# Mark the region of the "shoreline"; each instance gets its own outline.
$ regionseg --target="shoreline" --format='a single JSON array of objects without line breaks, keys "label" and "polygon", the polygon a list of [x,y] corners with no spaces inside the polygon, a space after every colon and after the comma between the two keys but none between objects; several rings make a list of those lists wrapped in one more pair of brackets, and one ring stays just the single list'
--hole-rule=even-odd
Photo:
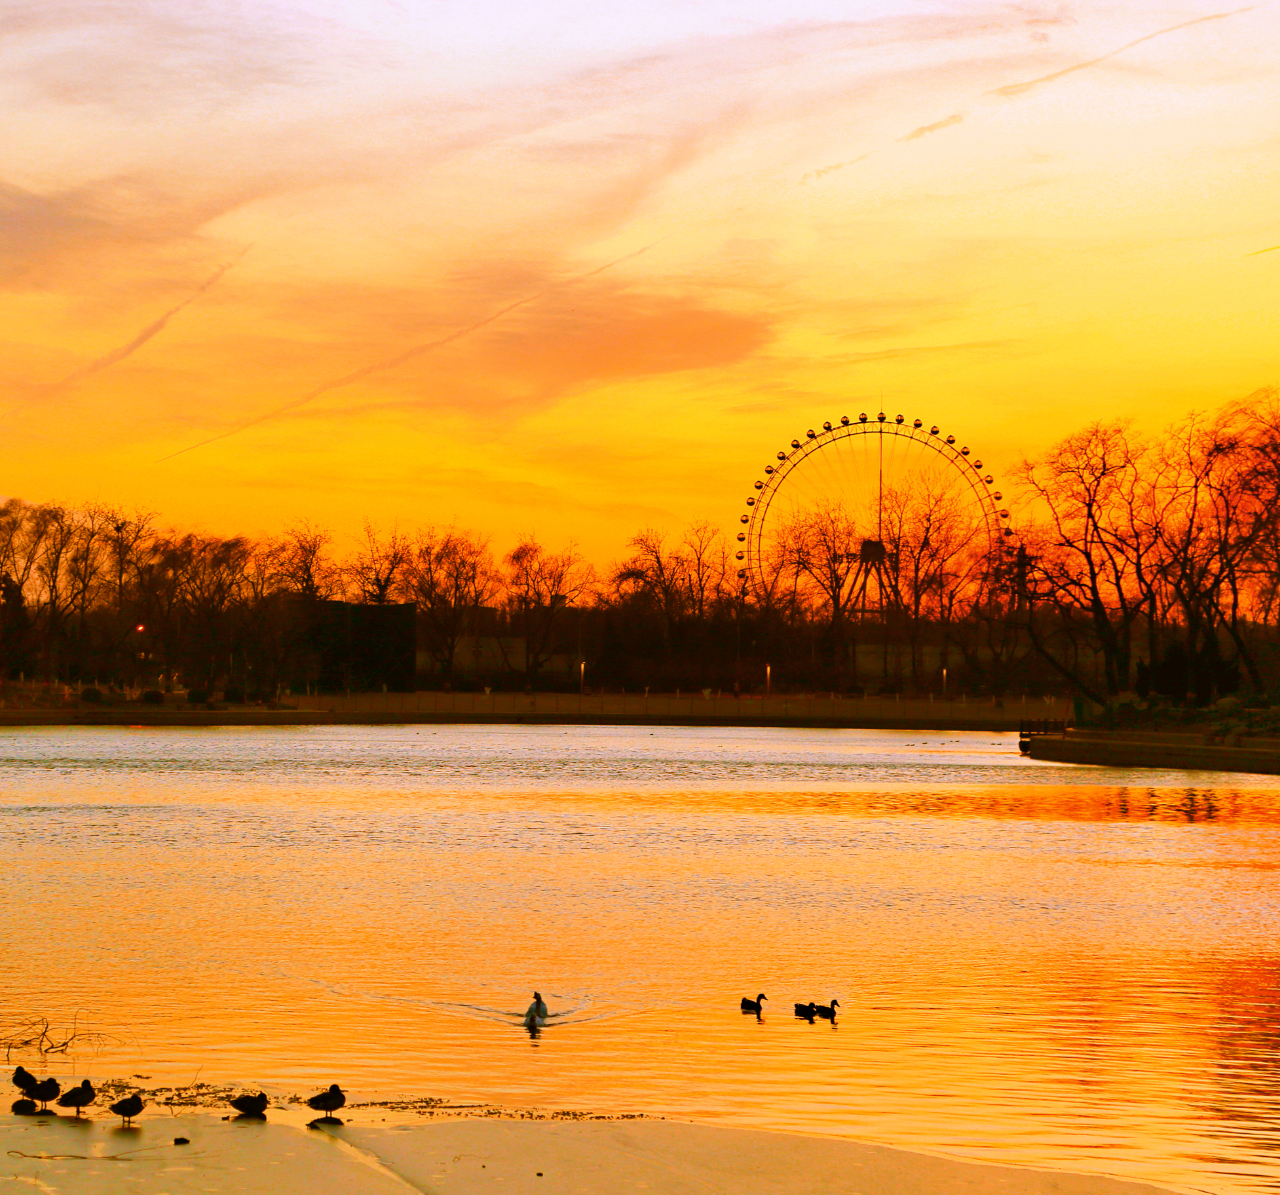
[{"label": "shoreline", "polygon": [[935,731],[1017,732],[1019,718],[971,717],[950,719],[910,717],[794,717],[759,715],[612,715],[584,716],[530,713],[444,713],[312,711],[246,711],[168,710],[161,708],[120,710],[0,710],[0,728],[52,726],[147,727],[251,727],[353,725],[505,725],[668,726]]},{"label": "shoreline", "polygon": [[0,726],[298,726],[321,725],[530,725],[675,726],[1012,732],[1026,719],[1064,720],[1069,714],[1067,703],[1020,699],[944,700],[806,695],[736,696],[656,694],[476,693],[424,691],[413,693],[365,693],[295,698],[284,708],[191,705],[175,700],[165,704],[59,704],[0,707]]},{"label": "shoreline", "polygon": [[[305,1125],[273,1108],[269,1120],[228,1119],[209,1113],[143,1116],[132,1130],[121,1129],[118,1119],[7,1117],[0,1124],[5,1140],[4,1175],[58,1195],[90,1195],[123,1188],[141,1195],[183,1195],[213,1191],[241,1195],[477,1195],[609,1195],[644,1190],[670,1195],[933,1195],[1177,1195],[1177,1188],[1103,1175],[990,1163],[835,1138],[649,1117],[529,1117],[517,1113],[440,1118],[425,1123],[356,1122]],[[368,1104],[356,1111],[378,1112]]]},{"label": "shoreline", "polygon": [[1280,775],[1280,739],[1247,739],[1238,735],[1220,736],[1204,733],[1199,734],[1071,729],[1060,737],[1038,736],[1031,739],[1029,754],[1032,759],[1055,762],[1103,766],[1193,770],[1271,775]]}]

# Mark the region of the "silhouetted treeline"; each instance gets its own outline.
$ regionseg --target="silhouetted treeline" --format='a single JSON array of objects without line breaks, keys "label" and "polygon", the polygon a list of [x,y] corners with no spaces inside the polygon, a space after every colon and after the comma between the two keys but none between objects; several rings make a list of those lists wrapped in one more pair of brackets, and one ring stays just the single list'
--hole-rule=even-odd
[{"label": "silhouetted treeline", "polygon": [[[1193,415],[1154,438],[1139,435],[1125,424],[1097,425],[1070,437],[1021,471],[1020,481],[1049,513],[1025,534],[1029,556],[1025,588],[1033,604],[1026,631],[1039,652],[1074,687],[1099,701],[1130,689],[1201,703],[1237,690],[1280,696],[1276,630],[1280,607],[1280,413],[1274,393],[1267,392],[1208,416]],[[1091,670],[1083,666],[1086,651],[1096,661]]]},{"label": "silhouetted treeline", "polygon": [[[150,512],[7,501],[0,509],[0,675],[74,683],[188,688],[264,700],[285,689],[371,686],[392,675],[391,687],[606,687],[760,692],[768,674],[774,691],[1076,693],[1102,702],[1126,692],[1204,703],[1236,690],[1280,698],[1280,409],[1269,391],[1146,437],[1124,422],[1093,424],[1016,470],[1021,510],[1014,535],[989,552],[950,495],[906,486],[886,492],[876,534],[885,593],[872,611],[849,587],[869,540],[840,501],[779,520],[755,582],[743,583],[735,537],[702,522],[680,533],[638,532],[609,569],[599,573],[572,545],[556,549],[528,535],[500,557],[477,531],[445,526],[366,533],[346,551],[326,529],[303,522],[275,538],[222,537],[164,530]],[[351,613],[354,608],[410,606],[417,650],[394,666],[334,654],[333,641],[388,637],[405,619]]]}]

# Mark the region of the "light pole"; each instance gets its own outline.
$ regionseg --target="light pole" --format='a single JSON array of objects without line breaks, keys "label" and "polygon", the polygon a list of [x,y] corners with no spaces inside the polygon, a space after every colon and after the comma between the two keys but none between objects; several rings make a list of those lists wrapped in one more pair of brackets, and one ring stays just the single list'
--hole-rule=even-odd
[{"label": "light pole", "polygon": [[585,660],[580,660],[580,695],[585,694]]},{"label": "light pole", "polygon": [[[138,649],[134,654],[139,663],[135,666],[134,673],[134,680],[137,680],[139,673],[143,672],[144,668],[142,662],[146,660],[146,654],[143,649],[145,641],[140,638],[137,641],[138,645]],[[146,628],[144,624],[140,623],[135,626],[135,633],[140,636],[144,635]]]},{"label": "light pole", "polygon": [[770,696],[771,688],[771,665],[766,663],[766,697]]}]

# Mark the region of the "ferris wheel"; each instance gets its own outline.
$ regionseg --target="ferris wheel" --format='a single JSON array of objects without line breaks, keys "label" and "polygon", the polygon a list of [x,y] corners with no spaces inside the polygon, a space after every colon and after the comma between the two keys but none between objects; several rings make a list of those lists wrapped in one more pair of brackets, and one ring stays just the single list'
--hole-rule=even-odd
[{"label": "ferris wheel", "polygon": [[905,553],[992,560],[1002,552],[1005,539],[1013,534],[994,479],[967,446],[933,426],[880,413],[824,423],[782,449],[755,482],[737,537],[738,577],[745,592],[766,593],[776,582],[789,542],[819,522],[840,528],[839,542],[825,536],[828,557],[844,569],[836,587],[843,589],[852,609],[884,609],[902,603],[901,575]]}]

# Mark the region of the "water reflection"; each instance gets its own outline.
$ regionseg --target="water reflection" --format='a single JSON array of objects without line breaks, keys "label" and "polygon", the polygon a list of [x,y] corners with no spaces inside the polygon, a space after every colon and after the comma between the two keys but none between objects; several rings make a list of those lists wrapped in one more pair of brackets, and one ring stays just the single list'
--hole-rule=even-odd
[{"label": "water reflection", "polygon": [[[655,732],[439,734],[428,749],[401,729],[342,729],[332,734],[114,738],[46,732],[0,748],[0,815],[10,899],[0,902],[0,1009],[13,1024],[77,1025],[99,1054],[71,1050],[53,1065],[20,1055],[39,1077],[148,1075],[150,1083],[235,1082],[276,1094],[308,1094],[337,1078],[354,1099],[430,1094],[447,1100],[661,1113],[838,1134],[969,1156],[1114,1173],[1198,1189],[1262,1191],[1276,1184],[1274,1129],[1280,1122],[1280,833],[1276,781],[1145,774],[1025,765],[997,736],[947,736],[945,743],[847,734]],[[57,904],[58,933],[34,932],[30,909]],[[546,1015],[528,1020],[530,977],[545,995]],[[770,994],[762,1015],[739,1007],[744,992]]]},{"label": "water reflection", "polygon": [[49,792],[62,802],[87,787],[130,802],[160,790],[168,802],[173,782],[203,796],[245,781],[274,785],[286,774],[292,791],[313,795],[347,788],[384,793],[513,791],[717,790],[744,794],[803,789],[811,791],[863,791],[888,785],[926,790],[964,786],[1034,785],[1184,788],[1277,788],[1275,777],[1062,765],[1026,759],[1017,750],[1017,734],[935,734],[882,731],[523,726],[450,727],[154,728],[138,733],[106,728],[18,728],[0,736],[0,793]]}]

